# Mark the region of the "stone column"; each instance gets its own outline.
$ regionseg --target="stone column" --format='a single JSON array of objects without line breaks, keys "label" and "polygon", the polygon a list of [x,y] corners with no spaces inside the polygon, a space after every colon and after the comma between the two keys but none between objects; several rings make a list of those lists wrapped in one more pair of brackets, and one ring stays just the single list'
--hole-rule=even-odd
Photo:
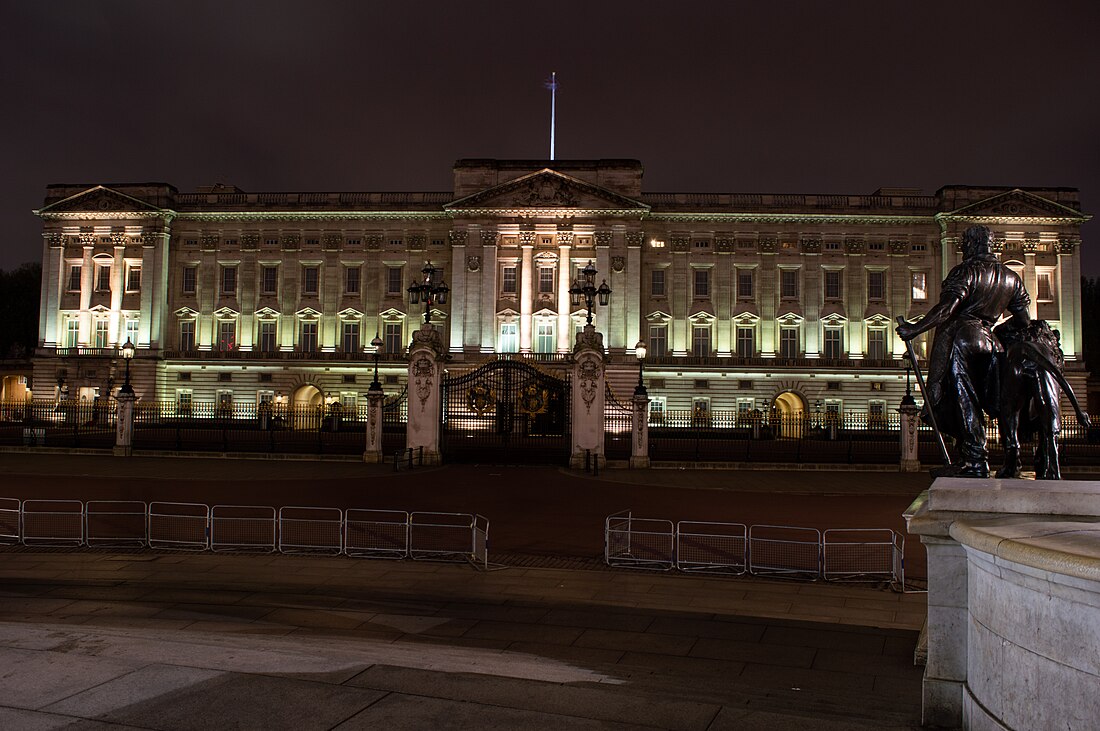
[{"label": "stone column", "polygon": [[631,231],[626,233],[627,256],[626,261],[626,290],[622,295],[626,304],[626,317],[625,348],[629,351],[638,340],[647,340],[643,336],[641,322],[643,302],[642,287],[642,246],[644,238],[643,231]]},{"label": "stone column", "polygon": [[919,409],[910,395],[906,394],[898,410],[900,414],[900,472],[915,472],[920,471],[920,466],[918,444]]},{"label": "stone column", "polygon": [[120,345],[125,342],[124,334],[121,330],[121,309],[127,274],[127,268],[124,258],[125,249],[124,240],[120,235],[112,235],[114,254],[112,268],[110,302],[108,344],[112,346]]},{"label": "stone column", "polygon": [[64,237],[59,234],[44,235],[42,281],[40,296],[39,331],[39,343],[48,348],[62,346],[65,333],[61,331],[60,304],[61,293],[68,288],[68,268],[64,264]]},{"label": "stone column", "polygon": [[454,229],[449,234],[451,249],[451,291],[452,295],[451,308],[453,315],[450,319],[450,336],[449,340],[451,352],[463,352],[465,342],[464,327],[467,304],[470,294],[466,281],[468,268],[466,258],[466,243],[469,233],[465,230]]},{"label": "stone column", "polygon": [[[1057,247],[1058,254],[1057,258],[1058,264],[1057,281],[1055,285],[1058,299],[1061,346],[1066,360],[1080,360],[1082,356],[1082,327],[1080,259],[1080,239],[1075,237],[1058,242]],[[1035,293],[1031,292],[1034,299]]]},{"label": "stone column", "polygon": [[424,323],[414,334],[409,348],[407,447],[416,450],[423,447],[423,464],[439,464],[441,460],[439,448],[442,364],[444,353],[441,334],[429,323]]},{"label": "stone column", "polygon": [[498,234],[495,229],[481,229],[482,257],[480,264],[482,275],[480,280],[481,286],[481,303],[479,313],[481,325],[479,347],[481,353],[493,353],[496,347],[498,326],[497,321],[498,274],[497,255],[497,242]]},{"label": "stone column", "polygon": [[533,249],[535,237],[535,231],[524,231],[520,233],[522,254],[521,269],[519,348],[520,352],[529,353],[532,349],[532,318],[534,274],[533,259]]},{"label": "stone column", "polygon": [[[365,450],[363,454],[363,461],[367,463],[380,463],[383,459],[382,443],[383,425],[383,407],[385,395],[379,383],[375,381],[367,394],[368,400],[368,414]],[[373,386],[378,386],[377,390]]]},{"label": "stone column", "polygon": [[132,448],[135,394],[132,390],[126,391],[124,386],[117,395],[116,434],[116,443],[113,451],[115,455],[128,457],[132,455]]},{"label": "stone column", "polygon": [[559,230],[557,235],[559,247],[558,275],[557,322],[557,351],[562,353],[569,352],[572,331],[570,314],[571,310],[569,289],[572,285],[571,247],[574,237],[574,232]]},{"label": "stone column", "polygon": [[629,464],[630,468],[650,468],[650,459],[648,453],[648,408],[649,400],[648,395],[635,393],[633,397],[632,450]]},{"label": "stone column", "polygon": [[572,387],[571,391],[572,447],[570,464],[574,468],[583,468],[585,464],[585,454],[590,453],[601,467],[605,461],[604,452],[605,362],[603,337],[593,325],[587,325],[578,337],[573,353]]},{"label": "stone column", "polygon": [[1025,264],[1023,275],[1025,288],[1030,296],[1029,315],[1032,319],[1038,318],[1037,309],[1037,281],[1038,281],[1036,265],[1036,254],[1033,244],[1030,250],[1025,250],[1024,258]]},{"label": "stone column", "polygon": [[80,306],[79,318],[80,322],[78,342],[81,345],[89,345],[92,341],[92,330],[90,309],[91,305],[92,293],[95,287],[95,266],[93,258],[93,244],[94,238],[89,234],[82,234],[80,238],[83,250],[81,277]]}]

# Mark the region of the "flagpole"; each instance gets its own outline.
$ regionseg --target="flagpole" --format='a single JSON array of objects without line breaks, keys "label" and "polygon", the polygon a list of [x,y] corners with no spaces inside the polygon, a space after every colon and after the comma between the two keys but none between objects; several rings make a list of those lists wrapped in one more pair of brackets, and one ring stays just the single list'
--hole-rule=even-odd
[{"label": "flagpole", "polygon": [[551,92],[551,114],[550,137],[550,149],[549,158],[552,162],[555,158],[555,144],[556,110],[556,91],[557,87],[556,76],[556,72],[552,72],[551,79],[547,85]]}]

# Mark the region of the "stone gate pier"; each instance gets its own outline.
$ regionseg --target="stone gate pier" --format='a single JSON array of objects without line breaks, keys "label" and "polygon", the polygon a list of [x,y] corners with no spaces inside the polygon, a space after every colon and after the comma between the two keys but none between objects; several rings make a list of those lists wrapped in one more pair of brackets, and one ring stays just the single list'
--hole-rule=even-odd
[{"label": "stone gate pier", "polygon": [[927,726],[983,730],[990,729],[1096,729],[1100,720],[1100,482],[939,478],[905,512],[910,533],[920,535],[928,554],[928,653],[923,684],[923,723]]}]

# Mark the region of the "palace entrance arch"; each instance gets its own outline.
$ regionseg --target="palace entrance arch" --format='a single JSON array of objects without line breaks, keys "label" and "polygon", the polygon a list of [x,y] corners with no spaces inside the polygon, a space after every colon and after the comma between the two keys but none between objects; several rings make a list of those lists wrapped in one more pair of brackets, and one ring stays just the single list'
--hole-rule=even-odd
[{"label": "palace entrance arch", "polygon": [[776,416],[779,422],[779,436],[789,438],[802,438],[807,407],[803,397],[794,391],[785,391],[776,396],[773,406]]}]

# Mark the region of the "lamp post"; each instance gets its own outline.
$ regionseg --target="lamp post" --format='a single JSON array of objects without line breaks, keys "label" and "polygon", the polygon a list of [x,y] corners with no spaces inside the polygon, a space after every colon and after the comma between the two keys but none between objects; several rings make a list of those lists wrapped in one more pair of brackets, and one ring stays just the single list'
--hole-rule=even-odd
[{"label": "lamp post", "polygon": [[598,300],[599,306],[608,306],[611,292],[612,292],[605,279],[598,288],[595,284],[595,277],[598,272],[591,260],[580,272],[580,275],[574,281],[569,291],[573,306],[579,306],[583,302],[587,308],[587,325],[593,325],[593,308]]},{"label": "lamp post", "polygon": [[638,361],[639,371],[638,383],[634,391],[634,396],[647,396],[647,390],[644,385],[643,378],[643,365],[647,350],[644,341],[639,341],[635,347],[635,354]]},{"label": "lamp post", "polygon": [[912,394],[911,389],[910,377],[911,373],[911,365],[906,362],[906,390],[901,402],[901,406],[916,406],[916,401]]},{"label": "lamp post", "polygon": [[368,390],[375,391],[381,391],[382,387],[379,378],[379,361],[382,348],[384,344],[376,331],[376,336],[370,343],[374,350],[373,354],[374,366],[374,378]]},{"label": "lamp post", "polygon": [[[445,304],[449,288],[443,279],[442,269],[434,268],[429,260],[421,271],[424,276],[423,281],[414,283],[408,287],[410,305],[418,305],[422,298],[425,306],[424,322],[429,325],[431,321],[431,314],[430,309],[432,304]],[[438,281],[435,279],[438,274]]]},{"label": "lamp post", "polygon": [[130,382],[130,362],[135,355],[136,349],[129,337],[126,342],[120,349],[121,355],[125,363],[125,377],[123,386],[120,389],[120,394],[126,394],[133,395],[134,391]]}]

